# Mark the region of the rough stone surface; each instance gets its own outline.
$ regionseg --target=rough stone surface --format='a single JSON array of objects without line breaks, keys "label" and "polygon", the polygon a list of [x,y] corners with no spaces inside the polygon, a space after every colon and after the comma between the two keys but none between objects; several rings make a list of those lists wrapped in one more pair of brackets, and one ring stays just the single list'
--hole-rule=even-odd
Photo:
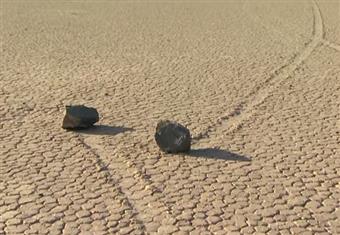
[{"label": "rough stone surface", "polygon": [[167,121],[160,121],[157,125],[155,136],[155,139],[157,144],[161,150],[167,153],[173,153],[186,152],[190,150],[191,144],[191,140],[190,131],[185,127],[178,123],[171,121],[165,120]]},{"label": "rough stone surface", "polygon": [[99,115],[96,109],[95,108],[87,107],[83,105],[77,105],[73,106],[66,106],[66,110],[65,115],[63,121],[62,128],[67,129],[84,129],[90,127],[95,123],[99,121]]}]

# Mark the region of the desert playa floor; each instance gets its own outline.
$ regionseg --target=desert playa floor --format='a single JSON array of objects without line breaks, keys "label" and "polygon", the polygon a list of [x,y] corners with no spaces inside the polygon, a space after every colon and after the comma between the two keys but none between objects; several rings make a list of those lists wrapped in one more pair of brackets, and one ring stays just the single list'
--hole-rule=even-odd
[{"label": "desert playa floor", "polygon": [[[0,234],[255,234],[340,234],[340,174],[340,1],[284,0],[228,1],[79,1],[1,0],[0,137]],[[191,153],[180,155],[167,155],[160,152],[154,141],[155,126],[160,119],[176,120],[190,128],[194,140]],[[102,118],[97,127],[87,131],[69,132],[61,128],[64,106],[71,104],[84,104],[97,108]]]}]

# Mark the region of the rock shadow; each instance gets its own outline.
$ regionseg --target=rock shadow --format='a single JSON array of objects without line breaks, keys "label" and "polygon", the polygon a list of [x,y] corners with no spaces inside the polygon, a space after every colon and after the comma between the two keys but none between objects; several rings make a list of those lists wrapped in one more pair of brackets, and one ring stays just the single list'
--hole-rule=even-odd
[{"label": "rock shadow", "polygon": [[77,130],[75,131],[82,134],[95,135],[107,135],[112,136],[129,131],[134,131],[134,129],[133,128],[129,128],[118,126],[99,125],[95,125],[91,127],[86,129]]},{"label": "rock shadow", "polygon": [[199,157],[212,159],[216,159],[234,161],[251,161],[251,159],[245,156],[244,156],[234,153],[224,150],[216,148],[203,148],[201,149],[193,149],[191,150],[187,153],[184,155],[195,157]]}]

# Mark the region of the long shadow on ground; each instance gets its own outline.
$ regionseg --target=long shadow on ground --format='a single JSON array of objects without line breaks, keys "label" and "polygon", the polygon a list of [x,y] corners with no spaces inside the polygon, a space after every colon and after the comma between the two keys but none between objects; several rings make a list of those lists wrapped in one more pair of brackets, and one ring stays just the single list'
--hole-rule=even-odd
[{"label": "long shadow on ground", "polygon": [[199,157],[213,159],[217,159],[233,161],[251,161],[251,159],[247,157],[224,150],[215,148],[204,148],[200,149],[194,149],[185,154],[185,155],[195,157]]},{"label": "long shadow on ground", "polygon": [[134,129],[133,128],[119,127],[121,126],[115,127],[117,126],[100,125],[96,125],[87,129],[77,130],[76,132],[84,134],[95,135],[108,135],[112,136],[129,131],[134,131]]}]

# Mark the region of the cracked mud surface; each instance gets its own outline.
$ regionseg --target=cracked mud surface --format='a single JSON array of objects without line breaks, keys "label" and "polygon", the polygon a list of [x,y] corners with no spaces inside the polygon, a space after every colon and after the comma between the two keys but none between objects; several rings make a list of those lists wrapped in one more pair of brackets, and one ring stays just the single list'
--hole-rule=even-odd
[{"label": "cracked mud surface", "polygon": [[[1,33],[0,106],[0,234],[255,234],[339,234],[340,172],[340,42],[338,24],[339,1],[291,1],[287,2],[261,1],[164,2],[56,1],[15,1],[0,1]],[[195,139],[189,154],[167,155],[160,152],[153,139],[156,124],[159,119],[172,119],[187,125]],[[86,131],[70,132],[61,129],[64,106],[70,104],[84,104],[98,108],[101,118],[97,127]]]}]

